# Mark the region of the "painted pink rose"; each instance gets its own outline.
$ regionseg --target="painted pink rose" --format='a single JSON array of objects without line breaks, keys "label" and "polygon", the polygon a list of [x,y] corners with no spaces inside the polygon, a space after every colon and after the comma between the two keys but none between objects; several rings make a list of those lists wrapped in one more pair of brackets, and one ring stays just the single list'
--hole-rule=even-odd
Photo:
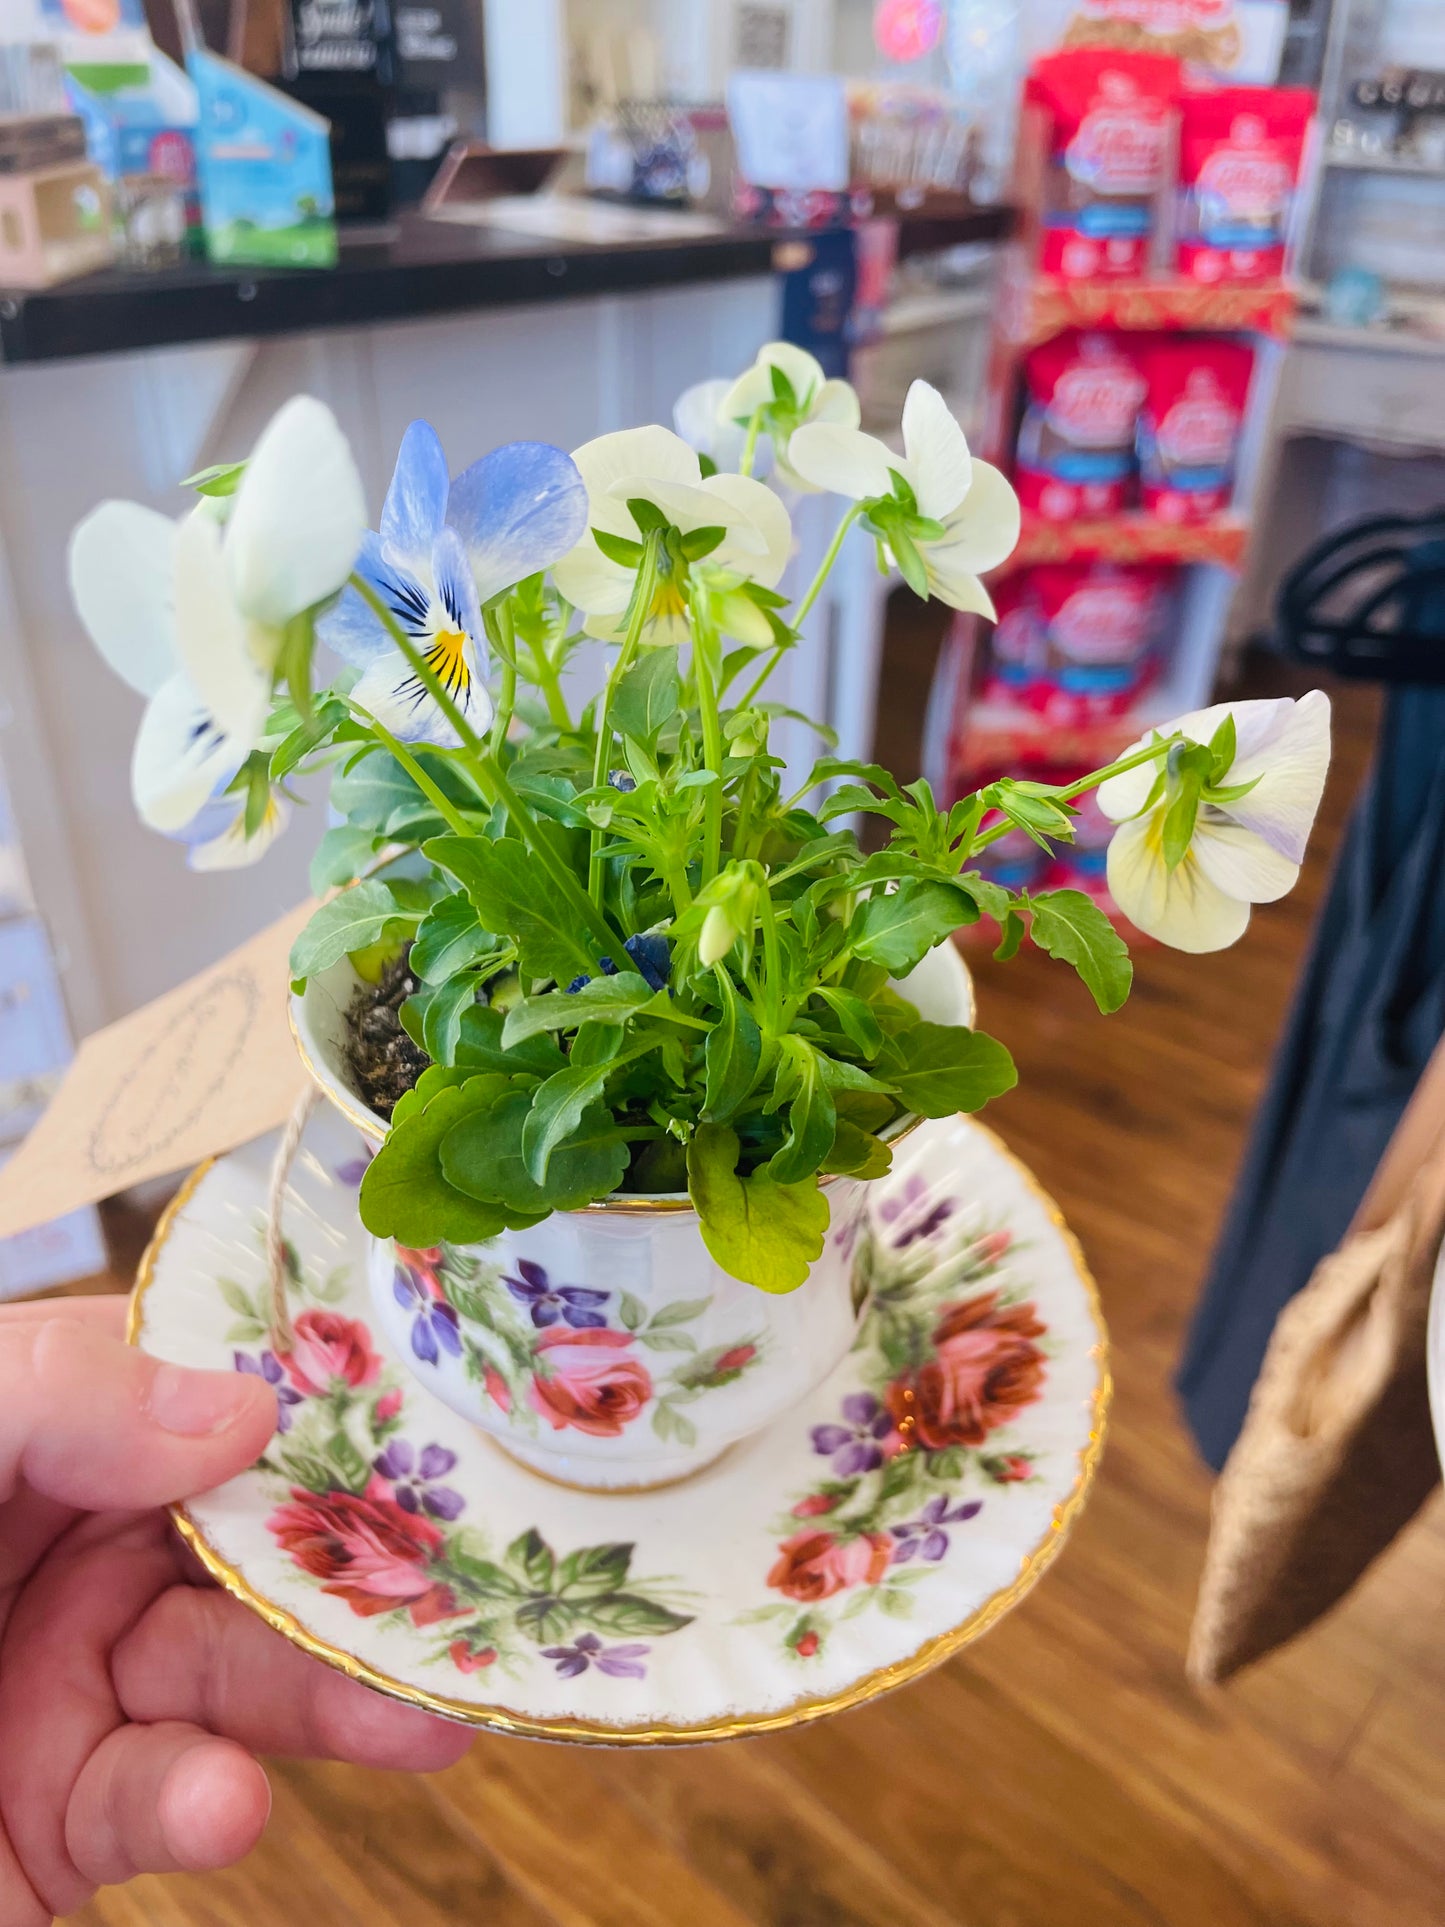
[{"label": "painted pink rose", "polygon": [[538,1366],[527,1394],[534,1409],[557,1430],[570,1427],[595,1437],[617,1437],[641,1412],[653,1394],[652,1380],[643,1362],[628,1354],[632,1334],[623,1331],[558,1327],[545,1333],[534,1348]]},{"label": "painted pink rose", "polygon": [[400,1413],[403,1405],[403,1393],[399,1388],[395,1388],[381,1395],[376,1404],[375,1415],[377,1423],[382,1424],[388,1423]]},{"label": "painted pink rose", "polygon": [[341,1492],[320,1495],[294,1487],[291,1501],[277,1508],[268,1522],[270,1531],[301,1569],[322,1581],[321,1591],[345,1600],[359,1616],[373,1616],[405,1606],[417,1627],[432,1624],[461,1610],[449,1588],[432,1577],[430,1564],[443,1545],[443,1534],[424,1517],[407,1513],[394,1499],[370,1492],[364,1496]]},{"label": "painted pink rose", "polygon": [[338,1380],[355,1389],[373,1383],[381,1370],[381,1359],[371,1348],[370,1332],[363,1323],[323,1309],[305,1311],[294,1320],[292,1349],[281,1358],[293,1382],[301,1391],[320,1396],[329,1393]]},{"label": "painted pink rose", "polygon": [[1034,1340],[1044,1335],[1046,1329],[1031,1302],[1000,1308],[997,1290],[944,1308],[933,1335],[934,1358],[891,1383],[884,1398],[899,1433],[910,1443],[931,1450],[982,1444],[990,1431],[1010,1420],[1042,1394],[1046,1359]]},{"label": "painted pink rose", "polygon": [[779,1545],[779,1557],[768,1574],[766,1584],[801,1602],[812,1603],[859,1584],[876,1585],[882,1578],[890,1562],[894,1541],[885,1533],[866,1533],[842,1543],[829,1532],[804,1530]]},{"label": "painted pink rose", "polygon": [[795,1644],[794,1649],[798,1656],[802,1658],[811,1658],[817,1653],[820,1642],[818,1632],[810,1630],[799,1637]]},{"label": "painted pink rose", "polygon": [[980,1263],[995,1264],[1000,1262],[1010,1249],[1012,1242],[1012,1232],[1006,1228],[984,1234],[975,1242],[974,1251]]},{"label": "painted pink rose", "polygon": [[511,1392],[506,1382],[493,1366],[487,1365],[484,1371],[484,1388],[489,1398],[504,1413],[510,1413],[512,1404]]},{"label": "painted pink rose", "polygon": [[815,1517],[825,1515],[834,1510],[840,1502],[838,1497],[816,1492],[805,1497],[791,1508],[792,1515],[801,1518]]}]

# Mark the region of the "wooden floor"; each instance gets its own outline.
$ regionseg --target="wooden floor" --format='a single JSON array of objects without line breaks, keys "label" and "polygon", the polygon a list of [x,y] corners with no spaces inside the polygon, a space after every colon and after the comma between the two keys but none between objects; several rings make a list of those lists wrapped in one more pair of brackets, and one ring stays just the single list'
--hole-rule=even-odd
[{"label": "wooden floor", "polygon": [[281,1763],[268,1839],[244,1866],[218,1878],[147,1880],[103,1896],[82,1918],[114,1927],[471,1927],[1131,1927],[1441,1927],[1445,1908],[1445,1523],[1437,1507],[1420,1521],[1330,1622],[1223,1692],[1202,1695],[1185,1684],[1182,1663],[1211,1490],[1175,1412],[1170,1375],[1322,882],[1326,850],[1363,763],[1372,712],[1356,698],[1323,835],[1297,896],[1263,913],[1239,949],[1210,961],[1144,951],[1133,1003],[1115,1020],[1099,1020],[1069,974],[1037,957],[980,969],[982,1014],[1018,1055],[1022,1086],[989,1116],[1061,1201],[1094,1264],[1113,1330],[1118,1396],[1101,1481],[1062,1559],[1013,1617],[945,1669],[876,1705],[801,1732],[695,1751],[610,1755],[484,1737],[463,1765],[432,1781]]}]

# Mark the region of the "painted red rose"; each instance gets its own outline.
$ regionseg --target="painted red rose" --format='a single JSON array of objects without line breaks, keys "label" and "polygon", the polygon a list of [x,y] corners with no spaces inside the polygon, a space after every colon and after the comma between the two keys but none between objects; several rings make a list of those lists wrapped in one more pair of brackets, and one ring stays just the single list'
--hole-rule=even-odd
[{"label": "painted red rose", "polygon": [[365,1324],[325,1309],[304,1311],[294,1320],[292,1349],[281,1358],[294,1384],[302,1391],[315,1395],[328,1394],[338,1380],[355,1389],[373,1383],[381,1370],[381,1359],[371,1348],[370,1334]]},{"label": "painted red rose", "polygon": [[934,1358],[891,1383],[884,1400],[902,1437],[929,1450],[982,1444],[988,1433],[1041,1396],[1046,1359],[1034,1341],[1046,1332],[1031,1302],[1000,1308],[997,1290],[945,1308],[933,1333]]},{"label": "painted red rose", "polygon": [[431,1624],[460,1610],[450,1589],[430,1575],[431,1560],[444,1543],[441,1532],[424,1516],[409,1514],[391,1498],[371,1492],[364,1496],[341,1492],[319,1495],[294,1487],[291,1501],[279,1507],[267,1522],[274,1536],[301,1569],[322,1581],[322,1591],[345,1600],[360,1616],[372,1616],[406,1606],[416,1626]]},{"label": "painted red rose", "polygon": [[465,1674],[473,1673],[489,1666],[496,1661],[498,1655],[496,1647],[488,1647],[474,1652],[465,1640],[457,1640],[449,1648],[449,1656],[458,1669]]},{"label": "painted red rose", "polygon": [[403,1403],[403,1393],[398,1387],[382,1395],[377,1401],[375,1409],[375,1417],[378,1424],[386,1424],[400,1413]]},{"label": "painted red rose", "polygon": [[998,1264],[1012,1247],[1012,1232],[1005,1228],[984,1234],[976,1242],[974,1247],[975,1255],[981,1263]]},{"label": "painted red rose", "polygon": [[829,1532],[804,1530],[779,1545],[779,1557],[768,1574],[766,1584],[801,1602],[812,1603],[859,1584],[874,1585],[881,1580],[890,1562],[894,1541],[885,1533],[867,1533],[842,1543]]},{"label": "painted red rose", "polygon": [[1006,1455],[987,1461],[987,1472],[996,1483],[1025,1482],[1033,1476],[1033,1463],[1029,1457],[1021,1455]]},{"label": "painted red rose", "polygon": [[816,1654],[820,1643],[818,1632],[810,1630],[802,1635],[797,1641],[794,1649],[800,1658],[810,1658]]},{"label": "painted red rose", "polygon": [[504,1413],[510,1413],[512,1402],[511,1392],[506,1382],[493,1366],[487,1365],[484,1370],[484,1387],[488,1396],[500,1409]]},{"label": "painted red rose", "polygon": [[746,1343],[734,1347],[722,1353],[716,1361],[715,1372],[719,1374],[740,1372],[753,1362],[757,1355],[757,1345],[750,1343]]},{"label": "painted red rose", "polygon": [[793,1516],[803,1518],[825,1515],[835,1509],[839,1502],[838,1497],[819,1493],[808,1495],[794,1505],[791,1510]]},{"label": "painted red rose", "polygon": [[574,1330],[560,1326],[545,1333],[535,1348],[540,1369],[535,1372],[529,1389],[529,1402],[557,1430],[571,1427],[595,1437],[616,1437],[637,1417],[653,1394],[652,1380],[643,1362],[626,1353],[632,1342],[629,1332],[603,1329]]}]

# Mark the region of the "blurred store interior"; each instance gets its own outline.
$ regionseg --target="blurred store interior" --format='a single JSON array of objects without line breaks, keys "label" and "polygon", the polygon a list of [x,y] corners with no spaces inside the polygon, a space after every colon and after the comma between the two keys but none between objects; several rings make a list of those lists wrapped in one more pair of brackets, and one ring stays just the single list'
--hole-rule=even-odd
[{"label": "blurred store interior", "polygon": [[[1132,1013],[1096,1037],[1076,991],[1029,964],[1003,984],[984,944],[966,952],[1032,1087],[994,1111],[1090,1241],[1121,1348],[1118,1442],[1070,1581],[995,1653],[1037,1669],[1036,1691],[954,1661],[922,1721],[948,1769],[927,1806],[906,1713],[934,1684],[836,1728],[747,1744],[737,1765],[564,1766],[537,1748],[435,1796],[398,1783],[367,1819],[357,1777],[287,1768],[268,1873],[165,1886],[86,1919],[280,1920],[274,1897],[312,1832],[336,1829],[375,1876],[375,1921],[1018,1922],[1438,1925],[1445,1872],[1438,1510],[1330,1622],[1228,1704],[1187,1697],[1180,1666],[1215,1466],[1237,1431],[1272,1315],[1348,1225],[1371,1168],[1276,1281],[1260,1332],[1243,1331],[1215,1262],[1209,1332],[1186,1333],[1224,1223],[1231,1276],[1268,1245],[1269,1143],[1246,1141],[1379,722],[1445,673],[1445,8],[1436,0],[4,0],[0,44],[0,1156],[26,1134],[83,1038],[186,979],[302,899],[322,811],[251,870],[197,875],[126,804],[138,703],[96,661],[67,593],[66,533],[104,496],[181,512],[180,479],[245,451],[286,396],[309,391],[335,410],[378,507],[406,424],[435,422],[456,466],[517,437],[572,447],[635,422],[671,423],[675,398],[782,337],[857,386],[865,428],[896,444],[908,384],[931,381],[1024,502],[1020,549],[990,580],[998,624],[919,599],[858,528],[779,676],[778,702],[829,722],[843,756],[878,759],[946,799],[1008,770],[1056,781],[1106,761],[1152,724],[1227,697],[1330,688],[1342,747],[1301,898],[1258,912],[1258,945],[1189,980],[1145,946]],[[127,1276],[159,1198],[152,1190],[0,1243],[0,1298]],[[1108,909],[1104,819],[1085,810],[1067,849],[1009,837],[989,854],[1010,886],[1082,888]],[[1155,173],[1112,191],[1067,162],[1111,61],[1127,78],[1103,142],[1156,143]],[[1410,1037],[1391,1121],[1445,1022],[1440,920],[1416,903]],[[570,1772],[639,1839],[640,1886],[601,1836],[574,1841],[575,1897],[547,1860],[546,1808],[564,1835]],[[1347,560],[1365,524],[1370,569],[1414,583],[1394,621],[1332,617],[1326,543]],[[813,494],[795,501],[793,585],[811,577],[843,505]],[[399,1815],[449,1876],[388,1859]],[[806,723],[780,720],[774,744],[797,767],[813,752]],[[1094,1160],[1138,1205],[1096,1197]],[[485,1897],[467,1855],[492,1856]]]}]

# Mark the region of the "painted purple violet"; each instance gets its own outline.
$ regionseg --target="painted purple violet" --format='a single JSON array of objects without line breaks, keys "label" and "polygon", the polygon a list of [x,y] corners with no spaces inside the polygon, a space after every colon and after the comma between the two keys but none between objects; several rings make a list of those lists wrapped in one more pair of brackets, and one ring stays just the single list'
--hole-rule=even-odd
[{"label": "painted purple violet", "polygon": [[645,1668],[640,1661],[651,1652],[648,1644],[630,1643],[607,1647],[594,1633],[583,1633],[571,1645],[543,1648],[543,1656],[556,1662],[556,1673],[567,1678],[578,1677],[594,1664],[600,1672],[612,1677],[645,1678]]},{"label": "painted purple violet", "polygon": [[403,1510],[413,1514],[423,1511],[434,1518],[450,1522],[456,1520],[464,1509],[465,1502],[461,1494],[449,1487],[435,1483],[456,1467],[457,1454],[435,1443],[422,1447],[419,1457],[411,1443],[403,1438],[393,1438],[373,1462],[375,1471],[392,1485],[394,1497]]},{"label": "painted purple violet", "polygon": [[552,1286],[546,1269],[530,1260],[522,1259],[517,1262],[517,1275],[505,1274],[503,1280],[512,1296],[528,1308],[533,1326],[542,1330],[561,1321],[576,1330],[605,1328],[607,1319],[597,1308],[605,1304],[610,1292],[576,1286]]},{"label": "painted purple violet", "polygon": [[811,1437],[815,1454],[831,1457],[833,1473],[842,1478],[853,1477],[874,1470],[883,1463],[881,1442],[892,1429],[892,1420],[878,1400],[866,1392],[856,1392],[844,1397],[841,1409],[845,1423],[826,1423],[812,1428]]},{"label": "painted purple violet", "polygon": [[269,1350],[263,1351],[256,1359],[239,1350],[234,1353],[234,1367],[237,1372],[261,1377],[276,1393],[278,1408],[277,1432],[283,1434],[289,1430],[292,1422],[291,1408],[303,1402],[303,1395],[285,1382],[284,1370],[274,1353]]},{"label": "painted purple violet", "polygon": [[405,1310],[414,1314],[410,1338],[412,1352],[425,1364],[436,1365],[442,1350],[457,1358],[461,1355],[462,1347],[458,1316],[450,1304],[432,1297],[406,1267],[398,1265],[394,1271],[393,1292],[397,1303]]},{"label": "painted purple violet", "polygon": [[961,1523],[973,1518],[981,1511],[983,1502],[975,1499],[951,1508],[945,1495],[938,1495],[925,1504],[918,1519],[892,1526],[890,1530],[896,1542],[892,1557],[894,1564],[905,1563],[917,1557],[929,1562],[937,1562],[945,1556],[949,1546],[949,1535],[943,1528],[947,1525]]}]

